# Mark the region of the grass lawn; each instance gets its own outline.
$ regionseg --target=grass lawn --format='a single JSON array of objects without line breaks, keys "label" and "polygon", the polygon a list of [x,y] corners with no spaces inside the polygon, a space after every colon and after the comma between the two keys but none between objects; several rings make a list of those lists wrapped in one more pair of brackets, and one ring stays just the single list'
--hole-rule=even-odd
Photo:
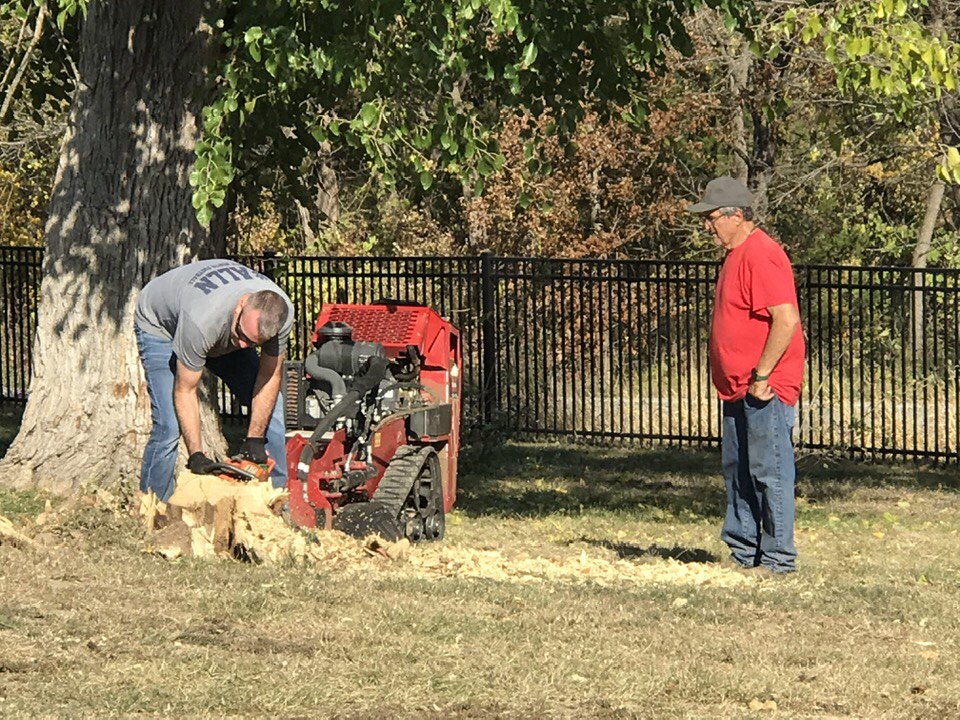
[{"label": "grass lawn", "polygon": [[0,717],[78,716],[419,718],[960,717],[960,508],[956,471],[802,459],[797,538],[801,570],[787,578],[763,580],[717,567],[725,549],[718,536],[724,500],[716,453],[520,444],[465,451],[458,506],[442,543],[417,547],[405,561],[371,557],[316,566],[252,566],[226,560],[163,560],[144,552],[137,519],[102,494],[79,503],[52,527],[32,524],[46,499],[36,494],[0,492],[0,511],[47,545],[33,551],[0,544]]}]

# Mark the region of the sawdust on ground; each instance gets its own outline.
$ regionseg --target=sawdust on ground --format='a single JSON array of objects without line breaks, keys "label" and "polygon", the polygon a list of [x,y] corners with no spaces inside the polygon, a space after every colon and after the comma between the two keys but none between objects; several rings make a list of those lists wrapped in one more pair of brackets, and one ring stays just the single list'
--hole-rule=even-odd
[{"label": "sawdust on ground", "polygon": [[[271,489],[268,483],[259,485],[230,483],[227,488],[196,477],[183,481],[169,504],[160,503],[152,494],[142,497],[139,510],[144,529],[143,551],[171,560],[183,557],[224,557],[267,564],[302,563],[324,572],[399,574],[424,578],[452,577],[523,583],[593,584],[603,586],[666,584],[670,585],[732,587],[757,580],[711,563],[683,562],[671,558],[623,559],[606,549],[567,548],[548,557],[464,546],[450,541],[412,545],[406,538],[392,544],[374,536],[361,540],[336,531],[307,531],[289,526],[278,513],[286,493]],[[0,541],[27,551],[39,547],[30,536],[45,533],[61,519],[48,507],[34,522],[18,525],[0,515]]]}]

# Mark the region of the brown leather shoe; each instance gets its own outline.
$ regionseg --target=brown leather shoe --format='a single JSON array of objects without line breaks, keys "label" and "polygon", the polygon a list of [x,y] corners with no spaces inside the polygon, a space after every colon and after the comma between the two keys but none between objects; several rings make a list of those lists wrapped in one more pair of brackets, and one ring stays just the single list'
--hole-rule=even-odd
[{"label": "brown leather shoe", "polygon": [[719,562],[720,568],[735,570],[752,570],[753,567],[742,564],[731,555],[728,555]]}]

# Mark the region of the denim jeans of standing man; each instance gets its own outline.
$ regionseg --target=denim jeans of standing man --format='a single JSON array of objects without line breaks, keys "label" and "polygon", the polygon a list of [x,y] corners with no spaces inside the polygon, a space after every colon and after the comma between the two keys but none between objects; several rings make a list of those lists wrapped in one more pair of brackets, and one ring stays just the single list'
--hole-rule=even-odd
[{"label": "denim jeans of standing man", "polygon": [[794,544],[794,488],[796,475],[791,433],[794,422],[794,408],[783,403],[776,396],[765,402],[748,394],[743,400],[723,403],[722,452],[723,471],[727,494],[727,507],[721,538],[729,547],[733,560],[746,567],[763,566],[776,573],[792,572],[795,568],[796,550]]},{"label": "denim jeans of standing man", "polygon": [[[140,489],[143,493],[152,490],[162,502],[168,500],[174,489],[174,473],[180,436],[180,431],[174,408],[173,395],[176,361],[171,341],[134,328],[141,362],[144,368],[152,415],[152,428],[145,448],[141,468]],[[222,379],[241,403],[250,406],[259,365],[259,355],[253,347],[206,360],[206,368]],[[286,466],[283,403],[279,394],[266,431],[266,450],[276,464],[270,475],[274,487],[284,487],[286,483]]]}]

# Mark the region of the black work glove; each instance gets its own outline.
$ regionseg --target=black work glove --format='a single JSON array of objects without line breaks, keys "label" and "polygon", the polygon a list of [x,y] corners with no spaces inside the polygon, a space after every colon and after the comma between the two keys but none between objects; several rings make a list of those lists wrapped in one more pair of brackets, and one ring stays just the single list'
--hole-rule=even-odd
[{"label": "black work glove", "polygon": [[218,467],[218,463],[208,457],[203,452],[199,451],[191,454],[188,459],[187,468],[192,472],[196,474],[209,474]]},{"label": "black work glove", "polygon": [[240,458],[252,461],[257,464],[265,464],[267,461],[267,455],[265,447],[266,438],[262,437],[246,437],[240,447],[238,454]]}]

